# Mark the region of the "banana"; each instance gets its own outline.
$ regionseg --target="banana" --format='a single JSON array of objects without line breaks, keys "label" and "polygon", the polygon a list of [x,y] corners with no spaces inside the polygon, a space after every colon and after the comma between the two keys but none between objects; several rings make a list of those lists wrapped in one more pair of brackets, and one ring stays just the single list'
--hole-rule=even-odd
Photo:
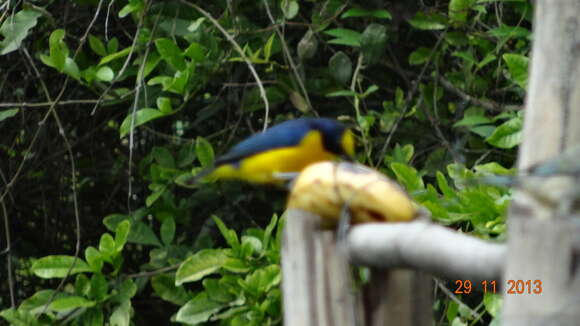
[{"label": "banana", "polygon": [[324,227],[330,227],[337,224],[342,210],[346,205],[352,216],[352,223],[407,221],[414,219],[418,214],[418,208],[399,185],[379,172],[359,164],[340,162],[323,162],[310,165],[304,169],[293,183],[287,204],[287,208],[304,210],[320,216]]}]

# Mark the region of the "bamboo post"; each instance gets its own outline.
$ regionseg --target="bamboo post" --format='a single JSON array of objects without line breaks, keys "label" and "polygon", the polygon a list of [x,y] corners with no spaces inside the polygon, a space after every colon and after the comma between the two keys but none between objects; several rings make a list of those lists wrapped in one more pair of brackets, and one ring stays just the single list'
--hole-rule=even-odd
[{"label": "bamboo post", "polygon": [[[504,277],[504,291],[503,325],[511,326],[522,325],[576,325],[580,319],[580,274],[578,268],[578,249],[574,249],[574,241],[579,237],[577,213],[575,209],[578,191],[578,178],[571,176],[554,177],[524,177],[521,189],[514,194],[508,225],[508,246],[506,271]],[[523,134],[523,142],[520,148],[518,164],[520,171],[524,171],[538,163],[556,156],[580,143],[580,6],[577,0],[536,0],[535,5],[534,40]]]}]

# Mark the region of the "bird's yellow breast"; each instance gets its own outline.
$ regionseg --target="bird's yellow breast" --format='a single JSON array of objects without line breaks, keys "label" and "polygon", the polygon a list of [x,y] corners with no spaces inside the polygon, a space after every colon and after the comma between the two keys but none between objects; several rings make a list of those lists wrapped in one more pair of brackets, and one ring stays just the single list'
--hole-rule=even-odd
[{"label": "bird's yellow breast", "polygon": [[244,158],[237,164],[227,164],[217,167],[210,175],[217,178],[231,178],[240,179],[256,183],[274,183],[278,181],[275,174],[278,173],[299,172],[312,163],[332,159],[336,156],[324,149],[321,132],[316,131],[310,131],[297,146],[279,148],[266,151]]}]

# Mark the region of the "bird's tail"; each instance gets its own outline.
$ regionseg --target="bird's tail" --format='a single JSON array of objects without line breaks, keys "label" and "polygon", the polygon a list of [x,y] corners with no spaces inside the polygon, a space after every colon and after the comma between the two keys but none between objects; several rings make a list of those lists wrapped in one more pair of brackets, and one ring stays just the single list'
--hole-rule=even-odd
[{"label": "bird's tail", "polygon": [[193,175],[187,176],[178,181],[178,183],[186,187],[193,187],[200,183],[203,179],[212,173],[215,169],[216,168],[212,167],[210,168],[206,168],[198,172],[197,174]]}]

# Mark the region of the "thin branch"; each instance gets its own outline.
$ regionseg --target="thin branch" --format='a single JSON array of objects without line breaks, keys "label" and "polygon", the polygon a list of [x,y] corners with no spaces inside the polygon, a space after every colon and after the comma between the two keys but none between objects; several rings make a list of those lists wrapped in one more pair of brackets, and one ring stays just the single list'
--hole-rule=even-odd
[{"label": "thin branch", "polygon": [[54,105],[61,106],[67,105],[86,104],[91,104],[103,102],[97,99],[88,99],[84,100],[80,99],[78,100],[73,100],[61,101],[57,103],[53,102],[38,102],[34,103],[24,102],[14,102],[0,103],[0,107],[18,107],[23,108],[25,107],[32,108],[49,107]]},{"label": "thin branch", "polygon": [[[134,145],[134,132],[137,108],[138,102],[144,79],[144,68],[146,64],[153,38],[150,38],[147,45],[143,60],[140,65],[136,80],[135,93],[134,101],[132,105],[131,120],[129,136],[129,150],[128,173],[128,182],[127,205],[128,211],[131,212],[132,183],[132,168]],[[145,14],[149,8],[150,2],[147,2],[140,19],[139,26],[143,25]],[[157,24],[163,10],[161,10],[157,16],[153,30],[152,35],[156,32]],[[134,39],[136,40],[138,35],[139,27]]]},{"label": "thin branch", "polygon": [[274,26],[274,29],[280,39],[282,46],[283,51],[290,65],[292,71],[299,86],[303,96],[307,104],[309,109],[316,113],[313,107],[311,102],[307,91],[303,81],[299,73],[298,74],[298,69],[292,58],[292,56],[285,41],[284,36],[280,30],[279,26],[276,23],[271,12],[268,4],[268,0],[263,0],[264,5],[266,9],[267,14],[270,20]]},{"label": "thin branch", "polygon": [[0,206],[1,206],[4,218],[5,233],[6,241],[6,250],[5,248],[7,254],[6,258],[7,262],[6,267],[7,267],[8,283],[10,296],[11,308],[15,308],[14,281],[12,271],[12,266],[11,259],[12,261],[11,248],[10,225],[9,221],[9,217],[4,200],[0,200]]},{"label": "thin branch", "polygon": [[[407,112],[411,106],[411,101],[418,89],[420,79],[422,79],[426,72],[427,67],[430,65],[433,58],[447,31],[443,31],[440,35],[436,43],[431,51],[427,60],[423,66],[420,72],[416,81],[415,80],[411,89],[407,94],[405,101],[404,107],[399,116],[392,127],[382,148],[379,155],[379,162],[382,162],[382,158],[384,157],[389,146],[392,138],[400,123],[405,116]],[[378,162],[375,166],[378,166]]]},{"label": "thin branch", "polygon": [[180,0],[180,2],[188,6],[193,8],[198,11],[208,19],[227,39],[242,58],[247,65],[258,85],[261,96],[265,106],[265,114],[264,121],[263,130],[267,130],[269,115],[269,102],[262,82],[258,74],[253,65],[246,55],[245,55],[244,51],[231,35],[227,32],[211,14],[204,10],[196,4],[190,3],[184,0]]},{"label": "thin branch", "polygon": [[502,105],[496,102],[490,100],[477,98],[468,94],[464,91],[454,85],[449,81],[442,76],[438,76],[434,79],[438,80],[442,87],[458,96],[463,100],[474,104],[483,108],[490,111],[501,112],[507,111],[520,110],[524,107],[520,105]]},{"label": "thin branch", "polygon": [[153,271],[143,272],[132,274],[127,275],[126,277],[129,278],[134,278],[149,277],[165,273],[170,271],[177,270],[181,263],[170,266],[161,268]]},{"label": "thin branch", "polygon": [[436,283],[439,289],[453,301],[457,303],[460,306],[464,308],[468,311],[469,311],[473,318],[476,319],[480,319],[482,318],[482,314],[480,314],[464,303],[456,296],[446,287],[445,287],[439,279],[436,279]]},{"label": "thin branch", "polygon": [[[130,50],[121,68],[115,77],[108,86],[102,93],[98,100],[100,100],[94,106],[91,112],[91,116],[95,114],[96,110],[103,99],[110,91],[118,80],[122,75],[129,65],[135,50],[140,31],[144,21],[144,15],[142,15],[133,37],[133,41],[131,45]],[[148,6],[148,4],[145,5]]]}]

